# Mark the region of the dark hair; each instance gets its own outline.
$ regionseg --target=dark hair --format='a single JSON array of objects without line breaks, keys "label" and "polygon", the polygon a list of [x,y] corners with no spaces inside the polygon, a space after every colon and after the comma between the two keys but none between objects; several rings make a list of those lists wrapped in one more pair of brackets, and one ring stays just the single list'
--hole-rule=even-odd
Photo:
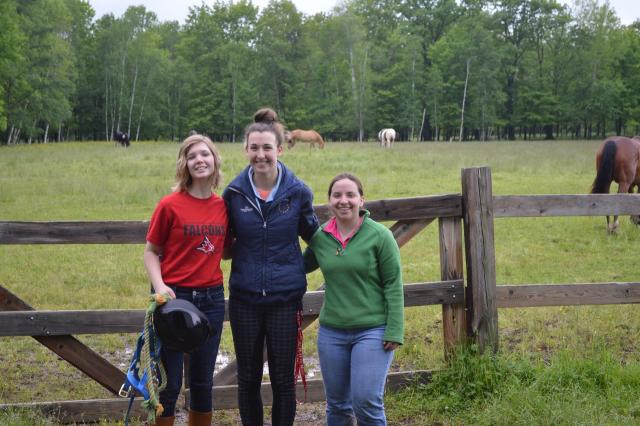
[{"label": "dark hair", "polygon": [[254,122],[248,125],[245,129],[245,135],[244,139],[245,149],[247,146],[249,135],[254,132],[272,132],[276,138],[277,146],[282,146],[285,138],[285,128],[279,120],[276,112],[270,108],[260,108],[254,115]]},{"label": "dark hair", "polygon": [[328,193],[328,197],[331,197],[332,188],[337,181],[344,179],[350,180],[356,184],[360,196],[364,196],[363,186],[361,181],[354,175],[350,173],[345,172],[337,175],[332,179],[329,185]]}]

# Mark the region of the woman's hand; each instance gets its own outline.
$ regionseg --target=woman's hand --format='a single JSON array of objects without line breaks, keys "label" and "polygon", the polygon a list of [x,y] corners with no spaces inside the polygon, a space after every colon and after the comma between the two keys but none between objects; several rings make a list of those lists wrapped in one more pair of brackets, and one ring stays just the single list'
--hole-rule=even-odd
[{"label": "woman's hand", "polygon": [[169,294],[174,300],[176,296],[174,292],[170,287],[163,283],[156,286],[158,287],[154,286],[155,293],[161,295],[165,294]]},{"label": "woman's hand", "polygon": [[399,347],[401,345],[397,342],[383,341],[383,346],[385,351],[393,351]]}]

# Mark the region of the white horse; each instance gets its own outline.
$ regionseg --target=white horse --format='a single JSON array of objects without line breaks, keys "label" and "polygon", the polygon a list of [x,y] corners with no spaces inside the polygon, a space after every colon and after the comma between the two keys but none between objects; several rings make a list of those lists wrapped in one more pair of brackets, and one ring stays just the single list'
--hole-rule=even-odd
[{"label": "white horse", "polygon": [[386,128],[379,131],[378,135],[378,139],[380,143],[383,148],[391,148],[396,136],[396,133],[394,129],[390,128]]}]

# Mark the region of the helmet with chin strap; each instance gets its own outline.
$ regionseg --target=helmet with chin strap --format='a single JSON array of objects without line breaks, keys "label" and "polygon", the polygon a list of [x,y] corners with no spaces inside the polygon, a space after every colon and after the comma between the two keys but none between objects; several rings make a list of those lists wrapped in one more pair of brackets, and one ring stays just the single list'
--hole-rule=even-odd
[{"label": "helmet with chin strap", "polygon": [[213,333],[207,317],[194,305],[190,301],[179,299],[172,299],[157,308],[153,315],[153,320],[154,328],[163,346],[171,350],[191,353],[206,341]]}]

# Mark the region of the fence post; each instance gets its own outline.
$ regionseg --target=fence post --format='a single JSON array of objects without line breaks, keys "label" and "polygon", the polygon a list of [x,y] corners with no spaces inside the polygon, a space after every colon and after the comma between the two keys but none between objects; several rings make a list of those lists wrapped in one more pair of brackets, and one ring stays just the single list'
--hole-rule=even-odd
[{"label": "fence post", "polygon": [[[439,218],[439,234],[440,256],[441,280],[450,280],[463,279],[463,258],[461,222],[460,218],[454,217]],[[465,309],[464,300],[460,300],[457,304],[442,304],[443,323],[444,351],[445,359],[449,359],[457,345],[464,343],[466,339],[465,330],[466,330]]]},{"label": "fence post", "polygon": [[465,245],[467,272],[466,302],[467,312],[467,333],[476,341],[481,354],[488,346],[495,353],[498,348],[498,316],[496,300],[496,284],[492,185],[490,168],[486,167],[462,169],[463,214],[465,237]]}]

